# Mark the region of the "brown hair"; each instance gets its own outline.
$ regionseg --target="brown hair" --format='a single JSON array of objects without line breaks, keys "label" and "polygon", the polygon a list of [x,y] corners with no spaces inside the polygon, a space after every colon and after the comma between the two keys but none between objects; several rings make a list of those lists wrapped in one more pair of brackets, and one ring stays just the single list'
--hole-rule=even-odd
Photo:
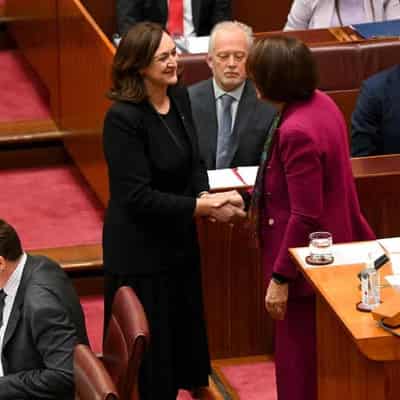
[{"label": "brown hair", "polygon": [[250,53],[247,63],[247,69],[249,77],[254,80],[256,87],[264,98],[272,101],[289,103],[289,102],[305,100],[311,97],[317,86],[318,76],[315,61],[308,47],[303,43],[295,38],[282,36],[274,36],[274,37],[262,39],[255,44]]},{"label": "brown hair", "polygon": [[160,44],[164,30],[161,25],[150,22],[142,22],[133,26],[123,37],[119,45],[114,58],[112,68],[112,86],[107,96],[113,100],[130,101],[136,103],[140,102],[145,99],[147,95],[142,76],[141,77],[140,70],[150,65],[154,55]]},{"label": "brown hair", "polygon": [[0,256],[4,257],[7,260],[12,261],[16,261],[22,254],[22,249],[20,240],[18,235],[14,228],[5,221],[0,218]]}]

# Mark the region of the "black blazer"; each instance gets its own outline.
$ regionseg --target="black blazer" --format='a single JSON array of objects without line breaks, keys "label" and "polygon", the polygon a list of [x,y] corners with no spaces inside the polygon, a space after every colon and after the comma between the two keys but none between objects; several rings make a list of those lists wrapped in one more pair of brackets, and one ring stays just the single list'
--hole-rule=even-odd
[{"label": "black blazer", "polygon": [[[165,27],[168,17],[168,0],[117,0],[117,20],[119,33],[123,34],[133,25],[138,22],[147,21],[157,22]],[[197,36],[209,35],[212,28],[215,24],[222,21],[231,19],[231,0],[192,0],[192,11],[194,28]]]},{"label": "black blazer", "polygon": [[[265,140],[270,126],[275,114],[273,107],[257,99],[254,85],[249,81],[246,82],[238,107],[232,134],[237,138],[235,144],[231,150],[231,162],[230,167],[258,165]],[[199,143],[201,156],[205,161],[207,169],[215,169],[216,161],[218,126],[215,97],[212,79],[210,79],[190,86],[189,91],[193,112],[195,122],[199,137]]]},{"label": "black blazer", "polygon": [[3,343],[2,362],[5,374],[0,380],[0,399],[5,400],[29,399],[34,400],[45,399],[70,400],[74,399],[73,369],[73,351],[77,342],[88,344],[83,313],[77,295],[64,271],[54,262],[42,256],[32,256],[28,255],[21,280],[7,326]]},{"label": "black blazer", "polygon": [[208,190],[208,178],[204,164],[200,161],[196,134],[186,89],[177,87],[169,89],[169,95],[180,116],[190,147],[190,166],[182,165],[183,156],[181,147],[177,146],[175,137],[168,131],[161,118],[147,101],[137,104],[126,102],[116,102],[112,105],[105,118],[103,140],[105,157],[108,166],[110,193],[110,199],[106,213],[103,234],[103,247],[104,267],[107,271],[122,274],[151,273],[167,270],[189,260],[198,261],[199,256],[196,230],[193,216],[195,208],[197,195],[202,191]]},{"label": "black blazer", "polygon": [[398,65],[374,75],[363,82],[354,112],[352,116],[352,137],[351,141],[352,157],[400,153],[400,66]]}]

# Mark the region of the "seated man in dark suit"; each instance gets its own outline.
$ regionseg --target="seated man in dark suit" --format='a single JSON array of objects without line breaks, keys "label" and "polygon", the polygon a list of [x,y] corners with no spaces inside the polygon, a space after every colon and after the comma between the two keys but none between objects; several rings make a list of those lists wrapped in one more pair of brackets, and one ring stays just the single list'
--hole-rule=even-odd
[{"label": "seated man in dark suit", "polygon": [[[149,21],[158,23],[168,28],[172,35],[178,34],[186,36],[204,36],[209,35],[212,28],[218,22],[231,19],[231,0],[181,0],[175,6],[176,0],[116,0],[118,30],[121,35],[127,32],[128,29],[136,23],[144,21]],[[182,21],[177,24],[181,26],[181,32],[175,31],[177,19]],[[180,15],[175,7],[181,7]],[[172,27],[171,18],[173,15],[174,27]]]},{"label": "seated man in dark suit", "polygon": [[198,83],[190,87],[189,91],[194,117],[199,138],[200,151],[208,169],[216,169],[240,166],[258,165],[261,153],[275,112],[271,106],[258,100],[254,86],[246,77],[246,61],[253,39],[251,28],[241,23],[235,22],[222,22],[215,26],[210,37],[208,63],[213,73],[213,78]]},{"label": "seated man in dark suit", "polygon": [[0,219],[0,388],[0,400],[16,400],[25,399],[34,400],[45,399],[74,400],[73,363],[73,351],[77,343],[88,343],[83,315],[79,300],[67,276],[57,264],[42,256],[31,256],[23,252],[19,238],[14,228],[4,221]]},{"label": "seated man in dark suit", "polygon": [[400,65],[398,65],[374,75],[363,82],[355,109],[352,116],[352,127],[351,152],[353,157],[400,153]]}]

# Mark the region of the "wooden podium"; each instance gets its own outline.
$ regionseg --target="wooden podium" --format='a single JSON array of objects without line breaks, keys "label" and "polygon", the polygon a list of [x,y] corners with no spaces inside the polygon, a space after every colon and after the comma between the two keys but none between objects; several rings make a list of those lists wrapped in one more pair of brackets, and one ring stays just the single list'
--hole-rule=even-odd
[{"label": "wooden podium", "polygon": [[[379,328],[370,313],[364,313],[356,310],[356,304],[360,299],[359,282],[356,274],[365,266],[359,264],[325,267],[309,268],[300,255],[298,249],[290,249],[290,253],[305,276],[315,289],[317,298],[316,316],[317,324],[317,352],[318,400],[396,400],[400,398],[400,338],[394,336]],[[382,301],[390,297],[395,290],[390,287],[383,287],[381,291]],[[381,283],[385,284],[384,276],[391,273],[391,266],[387,265],[381,269]],[[350,252],[355,244],[342,245]]]}]

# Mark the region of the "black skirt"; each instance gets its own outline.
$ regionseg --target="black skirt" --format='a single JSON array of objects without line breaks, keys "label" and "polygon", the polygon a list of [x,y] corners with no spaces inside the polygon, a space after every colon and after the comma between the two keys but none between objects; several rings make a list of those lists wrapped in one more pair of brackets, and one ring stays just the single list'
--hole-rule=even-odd
[{"label": "black skirt", "polygon": [[143,305],[150,326],[150,347],[146,355],[140,372],[139,385],[141,400],[168,400],[176,399],[178,388],[187,389],[208,385],[208,376],[210,372],[210,364],[203,306],[200,269],[198,265],[189,264],[173,271],[168,271],[156,274],[140,275],[118,275],[106,272],[105,277],[105,322],[110,316],[112,300],[117,289],[122,286],[128,286],[132,287]]}]

